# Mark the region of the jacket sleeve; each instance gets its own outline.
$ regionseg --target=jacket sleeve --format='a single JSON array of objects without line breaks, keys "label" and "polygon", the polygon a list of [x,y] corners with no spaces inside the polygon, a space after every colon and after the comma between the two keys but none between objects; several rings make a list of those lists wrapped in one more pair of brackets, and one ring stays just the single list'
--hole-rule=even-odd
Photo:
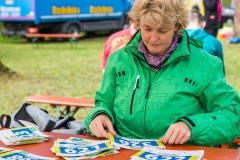
[{"label": "jacket sleeve", "polygon": [[86,128],[91,135],[93,135],[90,130],[89,126],[92,120],[99,114],[104,113],[102,114],[107,114],[110,118],[114,126],[114,118],[113,107],[115,96],[115,91],[116,87],[115,82],[116,74],[114,67],[113,68],[114,63],[112,60],[112,54],[111,56],[110,54],[109,59],[107,62],[107,66],[103,76],[101,88],[96,92],[95,99],[95,105],[94,109],[92,109],[86,118],[85,122]]},{"label": "jacket sleeve", "polygon": [[228,85],[225,80],[222,69],[222,63],[214,73],[215,73],[209,83],[205,88],[201,94],[199,98],[202,105],[205,109],[206,113],[194,115],[186,117],[181,118],[180,120],[188,124],[192,132],[191,137],[189,141],[197,145],[213,145],[225,143],[230,143],[236,139],[240,136],[240,123],[239,125],[240,117],[240,101],[239,96],[235,89]]}]

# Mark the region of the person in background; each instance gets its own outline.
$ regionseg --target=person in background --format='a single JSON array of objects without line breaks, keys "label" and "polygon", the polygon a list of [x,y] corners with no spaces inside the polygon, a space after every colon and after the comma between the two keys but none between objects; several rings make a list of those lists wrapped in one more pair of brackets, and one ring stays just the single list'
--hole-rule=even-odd
[{"label": "person in background", "polygon": [[130,27],[123,30],[117,32],[111,35],[107,40],[104,45],[102,52],[102,56],[101,65],[103,74],[106,66],[107,60],[110,54],[111,54],[117,50],[123,47],[127,44],[134,34],[135,34],[136,30],[134,26],[134,23],[129,18],[129,25]]},{"label": "person in background", "polygon": [[109,56],[100,89],[96,92],[95,99],[95,106],[86,117],[85,124],[90,135],[108,138],[110,133],[114,135],[117,134],[124,137],[138,139],[159,139],[159,142],[170,145],[175,144],[187,144],[208,146],[210,145],[230,143],[239,137],[240,133],[240,99],[237,91],[226,82],[222,69],[222,63],[220,59],[207,53],[202,47],[202,42],[188,37],[185,29],[188,23],[188,17],[189,11],[185,0],[135,0],[134,5],[129,13],[129,17],[138,25],[139,29],[126,46],[118,50],[113,54]]},{"label": "person in background", "polygon": [[216,37],[219,29],[223,27],[222,12],[222,7],[221,0],[203,0],[204,8],[204,18],[206,22],[206,25],[204,29],[205,31],[215,37]]},{"label": "person in background", "polygon": [[[193,8],[190,12],[189,17],[189,22],[186,30],[189,36],[192,38],[203,41],[204,42],[203,47],[203,49],[207,51],[209,53],[220,58],[224,65],[223,53],[222,49],[222,45],[220,41],[218,39],[204,31],[204,30],[206,23],[204,20],[204,18],[198,10],[194,9]],[[225,69],[223,64],[223,70],[225,74]]]}]

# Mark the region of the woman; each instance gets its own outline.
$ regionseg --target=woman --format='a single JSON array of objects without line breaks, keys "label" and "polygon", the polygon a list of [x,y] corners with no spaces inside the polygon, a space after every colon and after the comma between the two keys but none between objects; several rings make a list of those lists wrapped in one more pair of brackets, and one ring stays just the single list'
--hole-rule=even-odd
[{"label": "woman", "polygon": [[139,24],[139,30],[128,44],[123,48],[115,52],[109,57],[100,90],[96,92],[95,103],[95,107],[89,114],[85,122],[88,131],[93,135],[100,137],[108,137],[108,132],[130,138],[147,139],[157,139],[161,142],[169,144],[181,144],[186,143],[200,145],[210,145],[230,142],[238,137],[240,132],[239,123],[240,101],[237,92],[225,82],[221,60],[208,54],[202,48],[202,42],[196,40],[190,39],[184,30],[187,24],[188,12],[185,1],[181,0],[136,0],[132,9],[129,14],[129,17]]}]

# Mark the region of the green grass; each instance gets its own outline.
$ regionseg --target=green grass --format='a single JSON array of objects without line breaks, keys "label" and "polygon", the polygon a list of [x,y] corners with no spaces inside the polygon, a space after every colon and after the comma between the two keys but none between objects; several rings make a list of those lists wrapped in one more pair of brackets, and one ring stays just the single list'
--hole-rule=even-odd
[{"label": "green grass", "polygon": [[222,40],[223,49],[225,64],[226,74],[226,78],[229,84],[236,88],[238,92],[239,93],[240,93],[240,89],[239,72],[240,63],[239,61],[240,57],[239,52],[239,44],[227,44],[226,40],[224,40],[223,42]]},{"label": "green grass", "polygon": [[[82,39],[77,42],[77,49],[71,49],[69,42],[45,42],[40,44],[39,48],[21,39],[15,38],[12,39],[0,37],[0,57],[2,62],[13,71],[17,74],[0,74],[0,106],[1,108],[0,113],[11,114],[25,102],[25,98],[31,95],[40,94],[69,97],[94,99],[95,91],[100,88],[102,73],[100,66],[101,58],[101,53],[103,45],[108,36],[108,35],[93,38],[87,37]],[[227,44],[226,40],[222,40],[225,62],[227,81],[240,92],[240,81],[238,81],[240,64],[239,45],[235,44]],[[89,111],[88,109],[82,109],[76,113],[75,119],[84,119]],[[51,115],[55,115],[55,110],[50,108],[46,105],[35,104],[37,106],[49,110]]]},{"label": "green grass", "polygon": [[231,0],[222,0],[224,6],[229,5],[231,4]]},{"label": "green grass", "polygon": [[[1,107],[0,114],[4,113],[11,114],[12,112],[23,104],[26,97],[31,95],[38,94],[53,95],[58,96],[82,98],[88,98],[93,99],[95,92],[99,87],[101,82],[102,72],[100,66],[101,53],[103,45],[107,37],[108,36],[103,37],[82,39],[77,42],[77,49],[71,49],[69,42],[55,42],[41,43],[38,49],[30,43],[5,43],[1,42],[0,56],[3,63],[9,68],[18,74],[0,74],[0,103]],[[80,118],[85,117],[85,113],[76,117]],[[40,106],[44,108],[46,106]]]}]

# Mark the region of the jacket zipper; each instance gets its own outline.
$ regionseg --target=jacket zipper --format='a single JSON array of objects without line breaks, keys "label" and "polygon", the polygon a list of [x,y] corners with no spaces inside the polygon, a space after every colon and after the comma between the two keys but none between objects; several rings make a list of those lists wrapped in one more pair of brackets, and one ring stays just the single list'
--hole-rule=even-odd
[{"label": "jacket zipper", "polygon": [[148,99],[149,92],[151,87],[151,79],[152,81],[150,69],[148,69],[149,73],[149,77],[150,75],[149,80],[149,84],[147,90],[146,97],[145,95],[146,101],[145,106],[144,119],[145,130],[147,137],[149,137],[148,130],[147,132],[146,118],[146,107]]},{"label": "jacket zipper", "polygon": [[133,92],[131,100],[130,109],[130,115],[132,115],[133,102],[134,100],[136,89],[139,88],[139,83],[140,75],[137,75],[136,80],[136,81]]},{"label": "jacket zipper", "polygon": [[147,90],[146,97],[144,98],[148,98],[149,92],[151,87],[151,83],[150,82]]}]

